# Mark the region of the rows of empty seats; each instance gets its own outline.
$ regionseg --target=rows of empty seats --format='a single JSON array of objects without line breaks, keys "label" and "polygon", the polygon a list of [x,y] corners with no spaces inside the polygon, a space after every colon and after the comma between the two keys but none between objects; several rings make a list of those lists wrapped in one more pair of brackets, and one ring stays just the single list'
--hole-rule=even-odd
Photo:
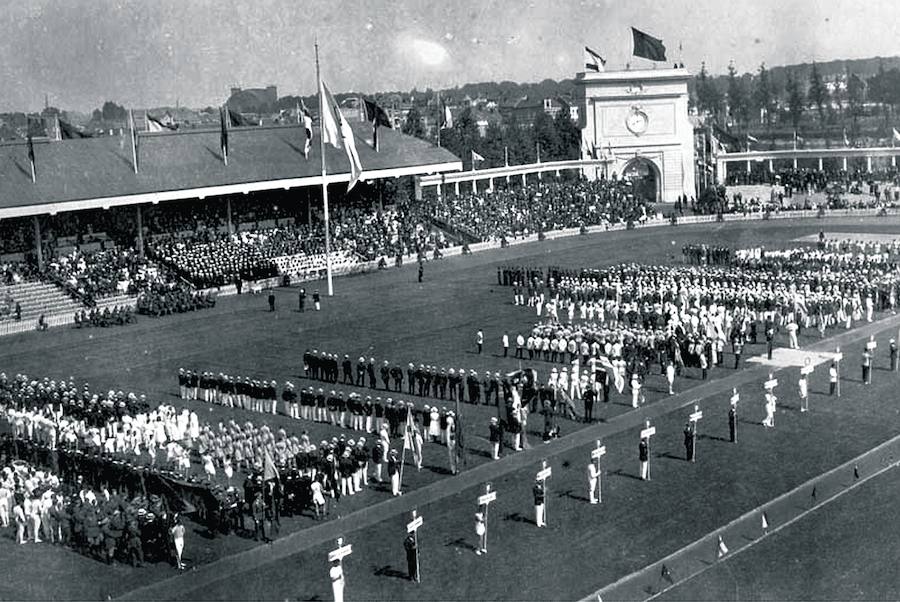
[{"label": "rows of empty seats", "polygon": [[69,314],[83,308],[82,302],[72,299],[69,295],[54,284],[39,282],[25,282],[0,287],[0,297],[5,297],[7,294],[20,304],[22,312],[21,319],[26,320],[35,319],[42,315],[49,316],[59,314]]}]

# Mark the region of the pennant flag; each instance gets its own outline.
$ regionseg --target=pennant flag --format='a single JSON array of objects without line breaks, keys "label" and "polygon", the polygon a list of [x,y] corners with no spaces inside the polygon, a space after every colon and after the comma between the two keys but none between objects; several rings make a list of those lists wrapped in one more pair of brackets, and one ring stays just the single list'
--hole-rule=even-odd
[{"label": "pennant flag", "polygon": [[271,454],[267,447],[265,450],[264,464],[263,481],[276,480],[280,478],[277,468],[274,464]]},{"label": "pennant flag", "polygon": [[853,474],[854,472],[854,479],[858,479],[860,478],[859,469],[858,465],[854,465]]},{"label": "pennant flag", "polygon": [[303,100],[301,99],[297,106],[298,116],[298,122],[301,122],[304,128],[305,132],[304,157],[308,159],[313,134],[312,123],[312,118],[310,113]]},{"label": "pennant flag", "polygon": [[453,117],[451,112],[448,106],[444,103],[442,103],[441,117],[441,129],[449,129],[453,128]]},{"label": "pennant flag", "polygon": [[356,147],[354,134],[349,124],[341,113],[333,97],[322,81],[321,86],[324,95],[322,104],[324,112],[322,117],[323,139],[337,148],[341,147],[336,136],[339,136],[344,146],[350,165],[351,178],[348,184],[348,191],[352,189],[358,181],[362,172],[362,165]]},{"label": "pennant flag", "polygon": [[747,141],[749,142],[758,143],[759,141],[757,138],[749,134],[747,134]]},{"label": "pennant flag", "polygon": [[30,120],[28,120],[27,143],[27,155],[29,160],[31,172],[31,176],[32,182],[36,182],[36,178],[35,155],[32,135],[30,125]]},{"label": "pennant flag", "polygon": [[585,57],[585,70],[593,72],[601,72],[605,71],[606,60],[597,53],[585,45],[584,49]]},{"label": "pennant flag", "polygon": [[477,162],[481,162],[485,161],[484,157],[474,151],[471,151],[473,169],[474,169]]},{"label": "pennant flag", "polygon": [[661,578],[669,583],[669,584],[674,585],[674,579],[669,568],[664,564],[661,570]]},{"label": "pennant flag", "polygon": [[896,128],[892,128],[892,141],[895,142],[900,142],[900,133]]},{"label": "pennant flag", "polygon": [[374,102],[363,99],[365,110],[366,120],[373,124],[373,148],[377,151],[379,150],[378,137],[378,129],[379,125],[392,128],[392,124],[386,112]]},{"label": "pennant flag", "polygon": [[225,111],[225,107],[220,107],[220,145],[223,157],[224,164],[227,166],[228,162],[228,126],[226,120]]},{"label": "pennant flag", "polygon": [[639,57],[645,58],[653,61],[662,62],[666,62],[666,49],[662,41],[643,32],[632,27],[633,39],[633,55]]},{"label": "pennant flag", "polygon": [[80,131],[74,126],[62,120],[57,118],[60,134],[62,139],[71,139],[92,138],[90,134]]},{"label": "pennant flag", "polygon": [[850,142],[848,137],[847,134],[846,128],[843,128],[843,142],[845,147],[849,147],[850,146]]},{"label": "pennant flag", "polygon": [[719,535],[717,545],[717,558],[721,558],[728,554],[729,551],[721,535]]},{"label": "pennant flag", "polygon": [[762,528],[764,531],[768,529],[769,528],[769,524],[768,520],[767,515],[764,511],[762,514],[761,520]]}]

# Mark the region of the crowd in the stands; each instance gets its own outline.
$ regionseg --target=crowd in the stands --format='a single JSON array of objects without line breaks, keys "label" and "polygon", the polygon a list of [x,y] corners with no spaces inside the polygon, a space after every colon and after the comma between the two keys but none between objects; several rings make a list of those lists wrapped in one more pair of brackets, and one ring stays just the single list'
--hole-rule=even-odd
[{"label": "crowd in the stands", "polygon": [[446,195],[434,199],[432,214],[439,222],[463,231],[480,240],[498,240],[564,228],[645,221],[651,214],[648,201],[634,194],[629,181],[620,179],[602,179],[594,181],[581,180],[564,182],[549,182],[525,187],[474,192],[458,196]]}]

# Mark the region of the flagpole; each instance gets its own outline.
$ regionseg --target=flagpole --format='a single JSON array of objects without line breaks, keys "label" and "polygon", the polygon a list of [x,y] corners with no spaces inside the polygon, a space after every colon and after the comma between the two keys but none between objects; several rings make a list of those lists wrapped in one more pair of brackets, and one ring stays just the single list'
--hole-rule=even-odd
[{"label": "flagpole", "polygon": [[437,90],[437,106],[438,116],[436,121],[437,129],[437,146],[441,148],[441,123],[443,116],[443,111],[441,103],[440,94],[440,90]]},{"label": "flagpole", "polygon": [[318,42],[316,36],[315,45],[316,72],[319,100],[320,134],[321,174],[324,218],[325,240],[326,266],[327,292],[328,296],[333,296],[333,287],[332,268],[330,252],[330,235],[328,194],[326,178],[327,173],[326,168],[324,133],[324,104],[325,100],[323,96],[319,62]]},{"label": "flagpole", "polygon": [[135,127],[135,123],[132,109],[130,109],[129,112],[131,135],[131,141],[133,160],[133,165],[134,173],[137,174],[138,172],[138,165],[137,148]]}]

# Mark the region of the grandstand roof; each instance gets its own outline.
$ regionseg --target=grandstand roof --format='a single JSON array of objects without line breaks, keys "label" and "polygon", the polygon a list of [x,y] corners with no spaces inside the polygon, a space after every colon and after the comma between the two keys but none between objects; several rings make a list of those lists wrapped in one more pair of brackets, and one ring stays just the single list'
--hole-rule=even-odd
[{"label": "grandstand roof", "polygon": [[[139,173],[133,173],[130,135],[35,143],[36,182],[32,183],[27,148],[24,143],[0,145],[0,219],[86,209],[195,198],[255,191],[322,185],[321,168],[317,129],[307,160],[303,155],[305,136],[301,126],[234,128],[229,130],[228,166],[222,161],[219,129],[164,133],[141,133],[139,137]],[[461,170],[461,161],[447,150],[387,128],[379,128],[379,153],[371,147],[372,128],[367,124],[353,124],[365,180]],[[349,182],[349,163],[344,150],[326,146],[327,183]]]}]

